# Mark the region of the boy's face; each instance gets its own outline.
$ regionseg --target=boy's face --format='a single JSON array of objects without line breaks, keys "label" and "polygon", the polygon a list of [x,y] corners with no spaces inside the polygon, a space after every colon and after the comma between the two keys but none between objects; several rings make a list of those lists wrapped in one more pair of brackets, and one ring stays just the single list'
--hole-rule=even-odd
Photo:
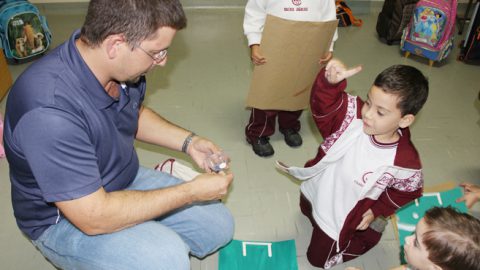
[{"label": "boy's face", "polygon": [[400,109],[398,108],[399,98],[397,95],[384,92],[381,88],[374,86],[373,85],[368,94],[365,103],[362,108],[363,131],[369,135],[374,135],[376,140],[383,143],[389,143],[397,141],[399,136],[397,132],[398,128],[403,128],[408,126],[414,121],[414,116],[410,114],[402,116]]},{"label": "boy's face", "polygon": [[409,264],[411,266],[419,270],[427,270],[442,269],[433,263],[428,258],[429,254],[423,242],[423,234],[428,230],[428,226],[422,218],[418,223],[414,234],[405,238],[405,243],[404,248],[405,258]]}]

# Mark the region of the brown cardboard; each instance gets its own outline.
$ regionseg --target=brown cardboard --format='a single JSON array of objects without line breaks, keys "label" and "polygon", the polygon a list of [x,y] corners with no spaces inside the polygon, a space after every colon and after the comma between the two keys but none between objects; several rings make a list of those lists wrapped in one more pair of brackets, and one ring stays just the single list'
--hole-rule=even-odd
[{"label": "brown cardboard", "polygon": [[269,15],[268,14],[262,36],[260,51],[266,59],[267,63],[254,68],[250,90],[246,102],[247,106],[262,109],[282,110],[293,111],[308,108],[311,87],[320,67],[318,62],[328,51],[338,24],[337,20],[325,22],[304,22],[287,20]]},{"label": "brown cardboard", "polygon": [[13,83],[10,71],[9,71],[7,63],[4,55],[3,50],[0,50],[0,101],[2,100],[7,93]]}]

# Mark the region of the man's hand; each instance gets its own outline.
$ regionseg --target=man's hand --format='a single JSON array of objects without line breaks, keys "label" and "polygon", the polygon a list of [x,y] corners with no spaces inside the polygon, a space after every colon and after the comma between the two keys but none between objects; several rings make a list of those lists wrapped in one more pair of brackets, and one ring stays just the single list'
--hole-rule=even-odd
[{"label": "man's hand", "polygon": [[357,66],[353,68],[349,69],[339,60],[337,59],[333,59],[328,62],[328,63],[326,67],[325,77],[330,84],[336,84],[347,78],[348,78],[356,74],[362,70],[362,66]]},{"label": "man's hand", "polygon": [[260,52],[260,45],[258,44],[254,44],[250,46],[251,52],[251,59],[254,65],[262,65],[266,63],[266,59]]},{"label": "man's hand", "polygon": [[216,174],[212,173],[201,174],[194,178],[191,182],[188,182],[184,185],[190,185],[190,190],[193,200],[199,202],[207,201],[216,200],[220,199],[227,195],[229,186],[233,180],[233,174],[230,173],[226,174],[224,172],[220,172]]},{"label": "man's hand", "polygon": [[361,216],[363,217],[361,222],[360,223],[356,228],[356,230],[362,230],[362,231],[367,229],[368,228],[370,224],[375,218],[371,209],[369,209]]},{"label": "man's hand", "polygon": [[219,147],[209,140],[199,136],[195,135],[192,139],[192,141],[188,147],[187,152],[200,168],[201,168],[207,172],[212,172],[210,168],[206,162],[208,156],[214,153],[218,153],[222,151]]},{"label": "man's hand", "polygon": [[464,188],[464,195],[456,200],[456,202],[460,202],[465,201],[467,207],[470,208],[480,199],[480,186],[475,184],[467,183],[466,182],[459,185]]}]

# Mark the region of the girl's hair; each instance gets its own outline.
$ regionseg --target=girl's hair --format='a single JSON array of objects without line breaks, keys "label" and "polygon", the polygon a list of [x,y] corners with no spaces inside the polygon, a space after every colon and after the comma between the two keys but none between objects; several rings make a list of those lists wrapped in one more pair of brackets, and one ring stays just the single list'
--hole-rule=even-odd
[{"label": "girl's hair", "polygon": [[398,108],[399,108],[403,116],[409,114],[416,115],[426,102],[428,96],[429,88],[428,79],[417,69],[411,66],[403,65],[395,65],[386,69],[376,76],[374,83],[375,86],[380,88],[387,93],[397,95],[399,98]]},{"label": "girl's hair", "polygon": [[470,215],[458,212],[454,209],[450,207],[445,208],[435,207],[425,213],[424,220],[427,225],[427,231],[423,234],[422,241],[426,248],[429,254],[429,260],[440,267],[444,270],[476,270],[480,269],[480,221]]},{"label": "girl's hair", "polygon": [[126,41],[134,47],[138,46],[142,41],[153,36],[160,27],[170,27],[177,30],[182,29],[186,27],[186,18],[182,6],[178,0],[91,0],[88,7],[88,10],[84,24],[81,30],[81,39],[91,47],[95,47],[101,44],[109,35],[118,34],[124,34]]}]

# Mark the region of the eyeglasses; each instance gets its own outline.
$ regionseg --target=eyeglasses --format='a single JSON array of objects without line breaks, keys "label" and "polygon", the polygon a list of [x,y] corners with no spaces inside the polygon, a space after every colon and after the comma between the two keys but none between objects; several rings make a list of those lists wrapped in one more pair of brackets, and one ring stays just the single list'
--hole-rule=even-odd
[{"label": "eyeglasses", "polygon": [[168,51],[167,49],[162,50],[159,52],[155,54],[152,54],[147,51],[141,47],[140,46],[136,47],[138,48],[146,54],[152,59],[155,64],[159,64],[160,63],[167,57]]}]

